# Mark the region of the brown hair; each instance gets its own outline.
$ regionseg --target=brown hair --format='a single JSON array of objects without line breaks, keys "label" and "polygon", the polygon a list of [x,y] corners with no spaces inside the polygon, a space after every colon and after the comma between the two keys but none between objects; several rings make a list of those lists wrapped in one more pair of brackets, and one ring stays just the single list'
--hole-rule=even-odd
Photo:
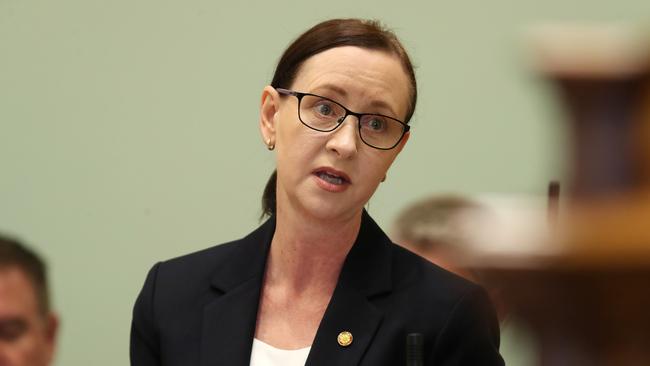
[{"label": "brown hair", "polygon": [[[401,62],[403,67],[409,78],[411,86],[410,104],[404,121],[408,123],[414,113],[417,97],[417,87],[414,69],[407,53],[395,34],[383,26],[378,21],[357,19],[333,19],[319,23],[302,34],[287,48],[281,57],[276,68],[271,84],[274,88],[290,88],[302,64],[309,58],[317,54],[332,48],[346,46],[354,46],[368,49],[385,51],[396,56]],[[277,171],[274,171],[270,177],[264,190],[262,201],[262,217],[274,214],[276,209],[276,191]]]},{"label": "brown hair", "polygon": [[33,286],[38,304],[39,310],[44,316],[50,311],[49,297],[47,287],[46,265],[38,256],[38,255],[17,241],[6,237],[0,236],[0,271],[12,268],[19,268],[29,279]]}]

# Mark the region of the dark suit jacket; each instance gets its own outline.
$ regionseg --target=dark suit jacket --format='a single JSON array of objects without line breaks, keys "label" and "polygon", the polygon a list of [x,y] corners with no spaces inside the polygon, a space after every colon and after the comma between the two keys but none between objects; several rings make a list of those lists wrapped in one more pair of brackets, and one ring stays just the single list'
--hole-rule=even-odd
[{"label": "dark suit jacket", "polygon": [[[495,314],[483,289],[430,263],[393,243],[364,211],[360,232],[344,263],[337,285],[317,332],[306,365],[311,366],[342,366],[346,365],[385,366],[405,365],[405,343],[407,333],[418,332],[424,335],[424,365],[504,365],[498,352],[499,330]],[[243,239],[156,264],[150,271],[134,306],[130,350],[131,364],[139,366],[166,365],[172,366],[209,365],[249,366],[261,286],[268,251],[276,222],[272,218]],[[337,336],[343,330],[353,334],[353,343],[345,348],[338,344]]]}]

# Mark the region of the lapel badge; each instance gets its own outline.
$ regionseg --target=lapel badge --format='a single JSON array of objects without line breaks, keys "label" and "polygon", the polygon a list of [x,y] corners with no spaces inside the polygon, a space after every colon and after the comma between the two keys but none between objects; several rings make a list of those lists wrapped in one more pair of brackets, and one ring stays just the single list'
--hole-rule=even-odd
[{"label": "lapel badge", "polygon": [[353,339],[353,337],[351,333],[347,331],[343,331],[338,334],[337,339],[339,345],[343,347],[347,347],[348,346],[352,343]]}]

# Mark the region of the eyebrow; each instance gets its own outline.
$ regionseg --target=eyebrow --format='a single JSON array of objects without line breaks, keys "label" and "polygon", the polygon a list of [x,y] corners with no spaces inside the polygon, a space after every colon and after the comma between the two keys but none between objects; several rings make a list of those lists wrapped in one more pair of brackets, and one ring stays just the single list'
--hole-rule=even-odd
[{"label": "eyebrow", "polygon": [[[325,84],[316,88],[316,91],[324,89],[331,91],[344,97],[344,98],[348,96],[348,94],[346,90],[336,85],[332,84]],[[391,113],[392,115],[397,116],[396,111],[387,103],[383,101],[379,100],[372,100],[369,106],[380,109],[385,109]],[[364,112],[357,112],[360,113],[366,113]],[[374,114],[373,112],[369,114]],[[396,118],[398,117],[393,117]]]}]

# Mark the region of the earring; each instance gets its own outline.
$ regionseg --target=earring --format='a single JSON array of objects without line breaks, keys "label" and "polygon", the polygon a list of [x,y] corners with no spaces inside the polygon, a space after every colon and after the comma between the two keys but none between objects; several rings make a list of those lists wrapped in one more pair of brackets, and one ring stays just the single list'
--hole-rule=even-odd
[{"label": "earring", "polygon": [[276,145],[271,143],[271,139],[269,137],[266,142],[267,148],[270,151],[274,150],[275,146]]}]

